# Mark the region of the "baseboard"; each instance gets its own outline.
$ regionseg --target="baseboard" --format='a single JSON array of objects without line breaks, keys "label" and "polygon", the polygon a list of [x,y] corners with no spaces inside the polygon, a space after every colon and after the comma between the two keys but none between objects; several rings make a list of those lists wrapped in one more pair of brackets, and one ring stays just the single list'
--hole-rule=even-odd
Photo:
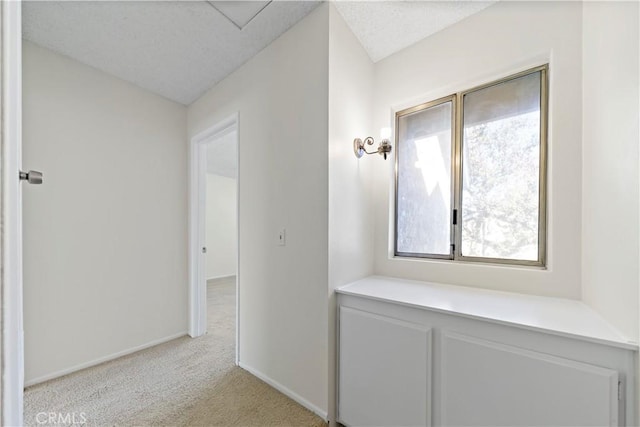
[{"label": "baseboard", "polygon": [[85,369],[125,356],[163,343],[188,335],[186,331],[149,342],[142,345],[131,348],[115,353],[87,362],[76,365],[72,367],[61,370],[35,378],[25,382],[25,387],[27,387],[47,381],[57,378]]},{"label": "baseboard", "polygon": [[295,401],[307,409],[319,416],[328,423],[328,412],[323,410],[318,407],[283,385],[279,383],[253,368],[250,367],[239,361],[238,366],[247,371],[258,378]]},{"label": "baseboard", "polygon": [[236,275],[234,274],[235,275],[220,276],[216,276],[208,278],[207,279],[207,284],[213,284],[233,279],[235,280]]}]

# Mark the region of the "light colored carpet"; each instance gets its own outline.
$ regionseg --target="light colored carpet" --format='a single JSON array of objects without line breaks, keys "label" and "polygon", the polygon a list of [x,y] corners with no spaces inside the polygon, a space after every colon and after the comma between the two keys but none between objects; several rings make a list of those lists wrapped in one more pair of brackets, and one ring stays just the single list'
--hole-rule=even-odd
[{"label": "light colored carpet", "polygon": [[252,375],[234,365],[235,329],[235,280],[208,285],[208,334],[195,339],[185,337],[57,379],[30,387],[25,392],[25,424],[37,426],[36,415],[41,412],[75,413],[77,421],[83,412],[88,426],[118,425],[131,426],[327,426],[323,420]]}]

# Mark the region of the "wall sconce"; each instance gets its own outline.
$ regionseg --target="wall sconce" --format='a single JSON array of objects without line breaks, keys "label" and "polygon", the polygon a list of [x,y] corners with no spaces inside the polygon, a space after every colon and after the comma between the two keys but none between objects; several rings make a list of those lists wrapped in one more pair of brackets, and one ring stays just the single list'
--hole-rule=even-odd
[{"label": "wall sconce", "polygon": [[363,140],[359,138],[354,139],[353,144],[355,154],[357,158],[361,158],[365,154],[375,154],[377,153],[383,156],[386,161],[387,157],[387,154],[392,151],[392,147],[389,140],[391,133],[391,128],[381,128],[381,141],[376,151],[372,151],[370,152],[366,150],[366,145],[373,145],[375,142],[373,137],[368,137]]}]

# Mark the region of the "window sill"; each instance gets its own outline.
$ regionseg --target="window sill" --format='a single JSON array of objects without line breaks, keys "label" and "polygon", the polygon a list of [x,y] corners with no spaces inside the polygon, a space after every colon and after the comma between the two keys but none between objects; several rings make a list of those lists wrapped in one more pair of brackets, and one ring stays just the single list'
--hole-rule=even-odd
[{"label": "window sill", "polygon": [[455,265],[474,266],[478,266],[496,268],[520,269],[545,271],[549,268],[545,265],[526,265],[511,263],[488,262],[483,260],[471,261],[467,259],[463,260],[441,259],[436,258],[420,257],[399,256],[391,254],[389,256],[389,260],[394,261],[425,262],[442,264],[454,266]]}]

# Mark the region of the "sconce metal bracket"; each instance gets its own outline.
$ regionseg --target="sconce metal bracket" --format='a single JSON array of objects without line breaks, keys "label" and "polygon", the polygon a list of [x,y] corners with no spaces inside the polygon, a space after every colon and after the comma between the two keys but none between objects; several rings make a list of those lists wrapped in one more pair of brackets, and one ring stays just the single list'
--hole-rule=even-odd
[{"label": "sconce metal bracket", "polygon": [[365,144],[372,145],[374,144],[374,140],[372,137],[368,137],[363,140],[359,138],[354,139],[353,144],[355,154],[357,158],[361,158],[365,154],[374,154],[378,151],[368,152],[366,149]]},{"label": "sconce metal bracket", "polygon": [[388,140],[384,139],[379,145],[378,150],[370,152],[366,150],[366,145],[373,145],[375,141],[373,137],[368,137],[363,140],[359,138],[354,139],[353,144],[354,152],[357,158],[361,158],[365,154],[379,154],[383,156],[386,161],[387,154],[391,152],[392,148]]}]

